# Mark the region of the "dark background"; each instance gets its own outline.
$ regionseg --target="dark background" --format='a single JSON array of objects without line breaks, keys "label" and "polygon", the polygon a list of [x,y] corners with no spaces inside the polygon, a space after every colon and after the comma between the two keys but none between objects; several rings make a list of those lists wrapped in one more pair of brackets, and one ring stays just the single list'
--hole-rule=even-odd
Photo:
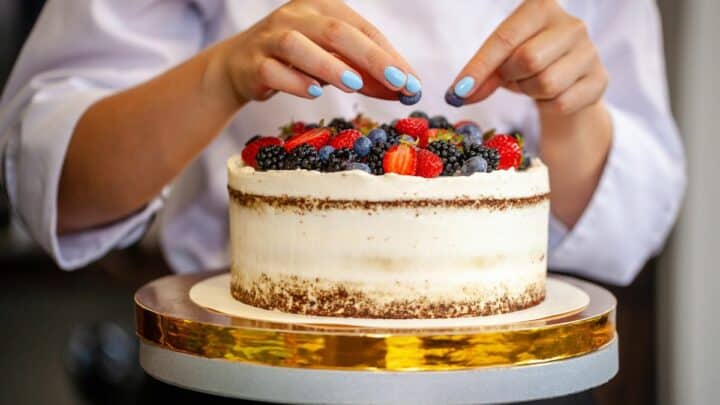
[{"label": "dark background", "polygon": [[[0,268],[4,291],[0,296],[0,318],[4,330],[0,363],[0,403],[49,403],[56,404],[101,403],[132,403],[144,377],[136,364],[115,364],[127,372],[114,388],[107,388],[105,393],[94,392],[103,384],[88,379],[82,372],[82,356],[72,352],[70,342],[92,345],[88,336],[96,336],[98,331],[105,331],[106,338],[116,342],[134,359],[134,346],[126,341],[133,338],[133,292],[144,283],[169,272],[160,254],[152,249],[135,246],[122,252],[115,252],[99,262],[75,272],[63,272],[23,237],[21,232],[10,230],[7,202],[0,199]],[[633,285],[626,288],[611,288],[619,300],[618,320],[620,333],[621,373],[609,384],[596,390],[594,395],[600,404],[648,404],[656,402],[656,378],[655,337],[656,321],[655,292],[656,281],[654,263],[650,263]],[[2,86],[42,4],[41,0],[1,0],[0,12],[0,86]],[[675,24],[666,17],[666,31],[668,58],[672,58]],[[663,7],[664,15],[677,17],[678,8],[671,3]]]}]

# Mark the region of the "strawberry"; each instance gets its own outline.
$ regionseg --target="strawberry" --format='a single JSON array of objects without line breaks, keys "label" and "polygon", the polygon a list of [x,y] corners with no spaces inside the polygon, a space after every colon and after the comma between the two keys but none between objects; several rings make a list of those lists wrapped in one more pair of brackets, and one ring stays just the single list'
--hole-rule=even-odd
[{"label": "strawberry", "polygon": [[421,149],[417,151],[417,162],[416,175],[427,178],[433,178],[438,176],[442,173],[443,167],[443,160],[437,155],[429,150]]},{"label": "strawberry", "polygon": [[428,120],[421,118],[410,117],[399,119],[395,125],[396,131],[400,134],[406,134],[412,136],[416,138],[420,138],[428,130],[429,124]]},{"label": "strawberry", "polygon": [[363,136],[361,132],[355,129],[345,129],[337,134],[337,135],[330,140],[329,145],[336,149],[347,148],[352,149],[356,140]]},{"label": "strawberry", "polygon": [[282,145],[282,140],[276,137],[267,137],[255,136],[249,141],[241,152],[241,156],[244,162],[248,165],[253,167],[257,169],[258,168],[256,160],[256,156],[260,148],[271,145]]},{"label": "strawberry", "polygon": [[331,130],[328,128],[314,128],[307,131],[293,136],[287,140],[284,146],[286,151],[290,153],[294,148],[303,144],[308,144],[318,150],[327,144],[331,134]]},{"label": "strawberry", "polygon": [[414,175],[417,168],[417,151],[411,146],[403,144],[392,146],[385,154],[383,160],[383,168],[385,173],[395,173],[403,175]]},{"label": "strawberry", "polygon": [[478,124],[473,121],[469,120],[462,120],[457,122],[452,126],[457,129],[463,126],[468,125],[474,125],[479,127]]},{"label": "strawberry", "polygon": [[513,168],[518,169],[522,161],[522,149],[519,144],[517,138],[511,135],[503,134],[497,134],[484,143],[485,147],[496,149],[500,157],[497,169],[504,170]]}]

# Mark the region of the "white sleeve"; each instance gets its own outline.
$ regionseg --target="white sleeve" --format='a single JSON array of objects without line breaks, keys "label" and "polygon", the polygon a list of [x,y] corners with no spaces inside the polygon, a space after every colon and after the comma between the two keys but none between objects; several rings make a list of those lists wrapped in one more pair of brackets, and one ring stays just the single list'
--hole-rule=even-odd
[{"label": "white sleeve", "polygon": [[586,22],[603,61],[610,74],[610,83],[605,99],[609,107],[613,129],[612,145],[598,186],[588,206],[577,224],[569,231],[555,218],[551,219],[549,268],[566,271],[611,284],[626,285],[631,283],[646,261],[660,250],[678,214],[686,182],[686,170],[683,148],[669,107],[659,15],[655,4],[652,0],[616,1],[592,2],[598,7]]},{"label": "white sleeve", "polygon": [[100,228],[58,237],[56,231],[58,182],[67,147],[76,124],[88,107],[103,97],[146,80],[191,56],[203,47],[204,22],[199,8],[188,1],[137,0],[133,1],[98,0],[50,0],[45,7],[15,66],[0,103],[0,148],[3,154],[3,164],[0,173],[5,183],[13,212],[36,242],[52,255],[60,267],[67,269],[77,268],[99,258],[111,249],[124,247],[140,238],[154,214],[162,205],[162,197],[158,197],[139,212],[123,220]]}]

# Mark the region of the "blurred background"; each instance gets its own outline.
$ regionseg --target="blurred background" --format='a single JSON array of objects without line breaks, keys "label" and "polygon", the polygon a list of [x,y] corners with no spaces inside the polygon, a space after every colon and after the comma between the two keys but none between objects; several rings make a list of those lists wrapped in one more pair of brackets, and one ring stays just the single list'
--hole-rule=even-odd
[{"label": "blurred background", "polygon": [[[712,404],[720,399],[720,327],[718,323],[720,275],[713,253],[720,248],[720,213],[720,183],[717,179],[720,118],[720,24],[720,2],[709,0],[680,1],[659,0],[664,25],[666,55],[673,107],[686,147],[690,177],[689,187],[681,218],[662,256],[650,261],[636,281],[627,288],[610,287],[619,299],[618,326],[620,333],[621,367],[619,375],[611,382],[593,392],[599,404]],[[62,272],[23,235],[22,231],[12,225],[4,191],[0,190],[0,275],[4,291],[0,295],[0,317],[4,328],[0,366],[0,403],[104,404],[137,402],[145,377],[136,362],[132,294],[143,283],[169,273],[162,257],[150,243],[142,243],[121,252],[116,252],[87,268],[71,273]],[[1,0],[0,13],[0,88],[4,83],[25,38],[42,6],[43,0]]]}]

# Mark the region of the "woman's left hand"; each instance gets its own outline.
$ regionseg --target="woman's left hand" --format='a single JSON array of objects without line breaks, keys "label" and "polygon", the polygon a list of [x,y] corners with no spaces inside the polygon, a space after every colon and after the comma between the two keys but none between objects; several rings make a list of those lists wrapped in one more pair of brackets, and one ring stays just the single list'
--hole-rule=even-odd
[{"label": "woman's left hand", "polygon": [[579,19],[569,14],[554,0],[527,0],[520,5],[491,35],[460,73],[446,95],[447,102],[456,106],[478,102],[490,96],[499,86],[525,94],[534,99],[541,113],[566,115],[574,113],[601,100],[608,83],[608,75],[590,38],[585,24]]}]

